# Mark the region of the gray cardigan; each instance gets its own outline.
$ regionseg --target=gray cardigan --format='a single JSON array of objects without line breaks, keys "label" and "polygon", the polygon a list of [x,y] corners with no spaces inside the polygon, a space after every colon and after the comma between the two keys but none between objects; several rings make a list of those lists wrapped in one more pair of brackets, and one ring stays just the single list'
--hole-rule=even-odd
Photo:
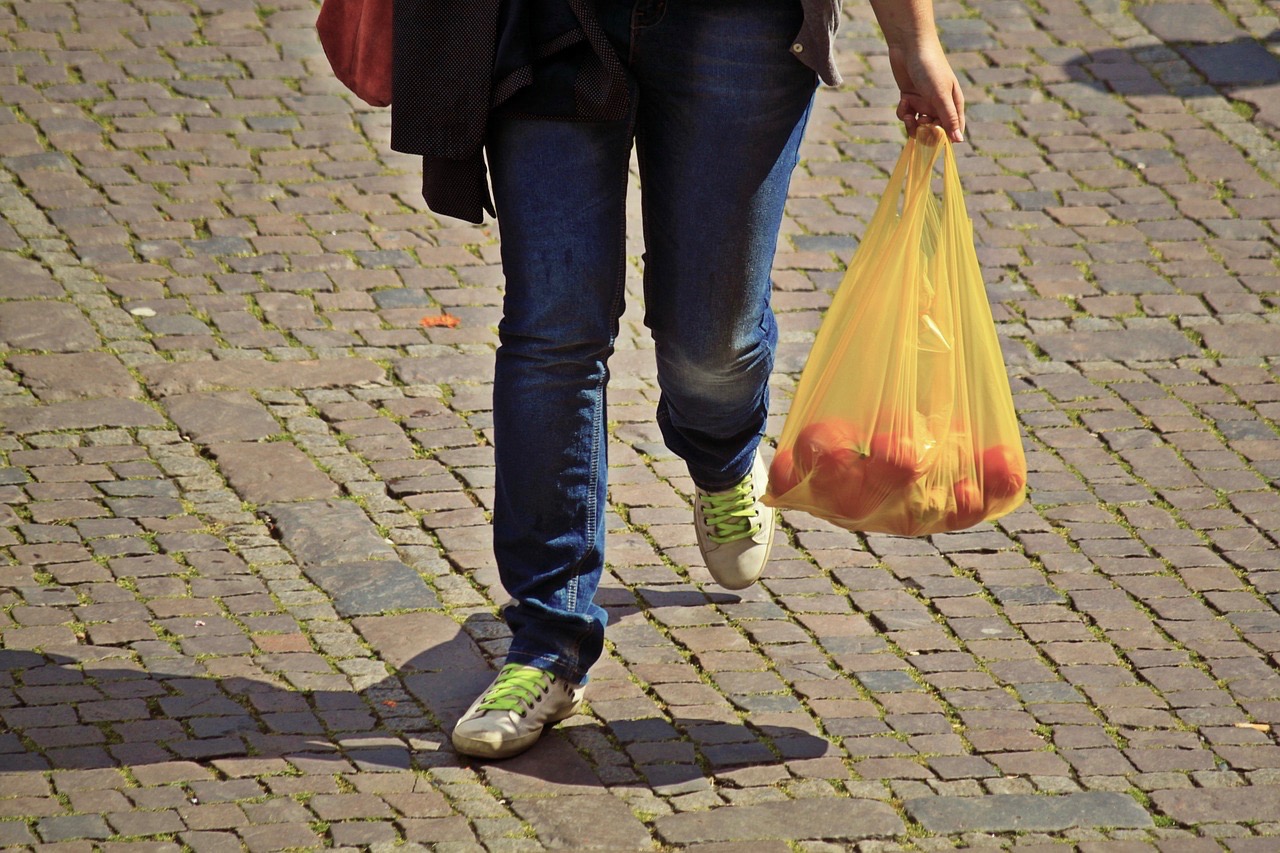
[{"label": "gray cardigan", "polygon": [[794,55],[816,72],[824,83],[834,86],[841,82],[841,76],[834,60],[834,39],[841,11],[841,0],[802,0],[804,11],[804,22],[801,30],[791,48]]}]

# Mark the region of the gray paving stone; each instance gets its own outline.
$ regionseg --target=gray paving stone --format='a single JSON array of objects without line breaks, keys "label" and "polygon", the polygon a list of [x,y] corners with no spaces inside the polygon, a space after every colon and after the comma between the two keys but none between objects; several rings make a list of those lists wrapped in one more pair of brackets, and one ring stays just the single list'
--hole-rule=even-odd
[{"label": "gray paving stone", "polygon": [[196,441],[208,444],[235,441],[257,441],[279,433],[283,430],[262,404],[245,392],[228,392],[178,395],[167,397],[164,402],[165,408],[171,418],[184,433]]},{"label": "gray paving stone", "polygon": [[416,571],[399,561],[385,560],[350,563],[328,563],[321,565],[309,565],[303,569],[307,577],[332,597],[336,611],[343,617],[374,615],[393,610],[409,610],[439,607],[440,601]]},{"label": "gray paving stone", "polygon": [[1131,797],[1125,794],[1105,792],[1084,792],[1062,795],[1031,795],[1009,794],[969,797],[944,796],[909,799],[903,803],[907,813],[930,831],[945,834],[975,831],[988,832],[1033,831],[1051,832],[1080,827],[1142,828],[1154,825],[1151,816]]},{"label": "gray paving stone", "polygon": [[305,501],[337,496],[339,489],[308,457],[292,444],[287,442],[236,442],[210,445],[210,450],[227,480],[240,496],[248,501],[259,504],[276,501]]},{"label": "gray paving stone", "polygon": [[628,851],[653,849],[653,841],[645,825],[636,818],[622,801],[611,795],[588,795],[584,796],[564,796],[541,799],[520,798],[513,802],[513,807],[518,815],[533,826],[539,841],[549,849]]},{"label": "gray paving stone", "polygon": [[372,559],[396,559],[395,550],[377,533],[377,529],[357,504],[349,501],[329,500],[294,503],[274,503],[261,508],[272,520],[283,544],[305,566],[317,566],[329,564],[354,563]]},{"label": "gray paving stone", "polygon": [[106,839],[112,835],[112,831],[100,815],[82,814],[80,815],[65,815],[46,817],[37,821],[36,831],[45,842],[56,842],[80,839]]},{"label": "gray paving stone", "polygon": [[788,840],[816,839],[842,841],[896,835],[905,830],[902,821],[889,805],[877,800],[824,799],[793,800],[744,806],[723,806],[707,811],[688,812],[660,817],[655,821],[656,831],[665,842],[675,845],[728,841],[745,841],[779,839]]},{"label": "gray paving stone", "polygon": [[1184,334],[1171,326],[1167,328],[1147,328],[1139,330],[1111,330],[1084,332],[1046,333],[1033,336],[1033,340],[1054,360],[1068,362],[1094,361],[1101,358],[1125,361],[1157,361],[1198,354],[1198,350]]},{"label": "gray paving stone", "polygon": [[382,309],[405,308],[425,308],[436,309],[436,303],[426,292],[407,288],[397,288],[373,292],[372,297],[378,308]]},{"label": "gray paving stone", "polygon": [[162,396],[210,390],[303,389],[353,386],[384,381],[384,370],[374,362],[360,358],[344,358],[313,361],[268,362],[258,360],[179,363],[160,363],[143,365],[140,369],[148,389],[157,396]]}]

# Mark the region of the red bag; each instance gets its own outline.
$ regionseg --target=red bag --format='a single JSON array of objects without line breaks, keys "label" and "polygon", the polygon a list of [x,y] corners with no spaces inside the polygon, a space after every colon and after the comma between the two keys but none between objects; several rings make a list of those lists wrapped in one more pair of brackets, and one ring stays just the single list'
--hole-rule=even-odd
[{"label": "red bag", "polygon": [[390,105],[392,98],[393,38],[393,0],[324,0],[316,23],[319,39],[336,77],[362,100],[374,106],[384,107]]}]

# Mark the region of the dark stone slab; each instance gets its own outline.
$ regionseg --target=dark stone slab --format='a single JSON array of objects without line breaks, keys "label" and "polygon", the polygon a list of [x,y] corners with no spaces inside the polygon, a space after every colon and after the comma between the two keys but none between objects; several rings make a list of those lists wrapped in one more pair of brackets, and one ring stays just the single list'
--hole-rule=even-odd
[{"label": "dark stone slab", "polygon": [[243,499],[256,503],[279,501],[309,500],[336,496],[339,492],[337,485],[316,468],[315,464],[295,446],[286,442],[271,442],[265,443],[238,442],[212,445],[210,449],[231,486]]},{"label": "dark stone slab", "polygon": [[1166,328],[1153,328],[1037,334],[1032,338],[1053,360],[1075,362],[1111,359],[1122,361],[1144,361],[1163,360],[1195,355],[1200,352],[1185,335],[1171,325]]},{"label": "dark stone slab", "polygon": [[1056,604],[1065,602],[1064,596],[1049,586],[1031,586],[990,586],[990,591],[1003,605],[1016,604]]},{"label": "dark stone slab", "polygon": [[23,383],[42,402],[54,402],[85,398],[136,397],[142,392],[133,377],[117,358],[107,353],[83,353],[13,356],[9,364],[21,374]]},{"label": "dark stone slab", "polygon": [[713,842],[781,839],[796,841],[810,839],[840,840],[897,835],[905,829],[902,821],[889,805],[875,800],[802,799],[743,806],[725,806],[708,811],[679,813],[660,817],[655,822],[656,830],[663,840],[672,845]]},{"label": "dark stone slab", "polygon": [[110,427],[131,427],[164,426],[166,422],[155,410],[140,402],[122,399],[107,399],[94,401],[71,401],[55,403],[45,406],[21,406],[0,408],[0,426],[19,434],[56,430],[88,429]]},{"label": "dark stone slab", "polygon": [[100,345],[95,331],[76,306],[65,302],[37,301],[19,301],[0,303],[0,343],[10,349],[58,352],[74,352],[94,349]]},{"label": "dark stone slab", "polygon": [[1212,84],[1220,86],[1245,85],[1263,85],[1280,82],[1280,62],[1259,42],[1251,38],[1237,38],[1229,43],[1194,45],[1179,48],[1179,52]]},{"label": "dark stone slab", "polygon": [[1156,791],[1151,794],[1153,802],[1160,811],[1182,824],[1196,824],[1210,822],[1228,823],[1264,819],[1280,814],[1280,785],[1252,785],[1248,787],[1180,789]]},{"label": "dark stone slab", "polygon": [[106,839],[112,835],[112,831],[101,816],[93,814],[82,814],[78,815],[62,815],[43,818],[36,823],[36,831],[45,842],[69,841],[75,839]]},{"label": "dark stone slab", "polygon": [[1132,14],[1159,38],[1167,42],[1227,43],[1242,36],[1241,30],[1215,6],[1207,3],[1157,3],[1150,5],[1132,7]]},{"label": "dark stone slab", "polygon": [[380,614],[393,609],[416,609],[439,607],[439,602],[435,594],[412,568],[398,561],[389,560],[315,566],[304,568],[304,574],[333,598],[336,611],[344,617]]},{"label": "dark stone slab", "polygon": [[977,797],[942,796],[911,799],[904,802],[907,813],[930,831],[945,834],[973,831],[988,832],[1027,831],[1058,831],[1079,827],[1109,827],[1124,828],[1147,827],[1154,825],[1150,815],[1133,799],[1125,794],[1106,792],[1084,792],[1060,796],[1044,795],[996,795]]},{"label": "dark stone slab", "polygon": [[283,362],[247,361],[213,361],[149,364],[141,368],[145,383],[158,397],[192,392],[223,389],[230,390],[325,388],[351,386],[384,381],[384,370],[374,362],[360,358]]},{"label": "dark stone slab", "polygon": [[1247,357],[1280,356],[1280,325],[1271,323],[1252,325],[1205,326],[1200,329],[1204,337],[1205,345],[1208,349],[1215,350],[1229,357]]},{"label": "dark stone slab", "polygon": [[513,802],[513,807],[519,816],[532,825],[540,842],[552,849],[625,851],[653,849],[653,842],[646,827],[632,813],[622,800],[607,794],[558,797],[542,799],[521,798]]},{"label": "dark stone slab", "polygon": [[171,418],[186,435],[201,443],[240,441],[257,441],[279,433],[283,430],[262,404],[245,392],[180,394],[166,398],[164,404]]},{"label": "dark stone slab", "polygon": [[329,500],[294,503],[274,503],[263,508],[273,521],[282,542],[304,566],[359,562],[372,559],[396,559],[396,552],[378,533],[373,523],[356,504],[349,501]]},{"label": "dark stone slab", "polygon": [[435,309],[436,304],[425,291],[402,288],[374,291],[372,297],[379,309],[390,309],[416,307]]}]

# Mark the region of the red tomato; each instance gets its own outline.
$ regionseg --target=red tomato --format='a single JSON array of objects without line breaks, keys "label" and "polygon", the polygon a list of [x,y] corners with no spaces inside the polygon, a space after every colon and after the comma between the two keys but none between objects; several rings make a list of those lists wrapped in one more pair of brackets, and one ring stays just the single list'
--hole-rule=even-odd
[{"label": "red tomato", "polygon": [[1009,498],[1021,493],[1025,487],[1026,479],[1025,464],[1015,450],[1005,445],[995,445],[984,450],[982,457],[982,488],[987,498],[999,500]]},{"label": "red tomato", "polygon": [[[798,436],[794,449],[795,466],[799,477],[809,476],[810,493],[817,504],[833,514],[845,517],[851,517],[844,504],[850,501],[850,496],[860,494],[863,477],[863,457],[858,447],[859,441],[857,429],[850,422],[837,418],[830,418],[807,425]],[[850,502],[849,508],[856,508],[856,502]]]},{"label": "red tomato", "polygon": [[802,478],[818,468],[823,457],[834,455],[844,456],[851,452],[856,453],[860,440],[856,429],[850,422],[837,418],[829,418],[811,423],[801,430],[794,445],[794,463]]},{"label": "red tomato", "polygon": [[794,465],[792,448],[777,451],[769,469],[769,492],[777,497],[785,494],[799,484],[802,479]]},{"label": "red tomato", "polygon": [[876,488],[899,488],[912,482],[918,475],[916,446],[910,437],[892,433],[879,433],[872,437],[868,450],[866,464],[868,481]]},{"label": "red tomato", "polygon": [[835,508],[840,516],[849,521],[860,521],[874,513],[882,502],[884,496],[867,487],[865,466],[860,456],[853,463],[845,466],[837,473],[838,482],[835,488]]},{"label": "red tomato", "polygon": [[948,530],[959,530],[971,527],[982,521],[985,515],[985,509],[983,495],[976,483],[968,479],[963,479],[954,483],[952,490],[954,501],[954,509],[946,514],[946,523]]}]

